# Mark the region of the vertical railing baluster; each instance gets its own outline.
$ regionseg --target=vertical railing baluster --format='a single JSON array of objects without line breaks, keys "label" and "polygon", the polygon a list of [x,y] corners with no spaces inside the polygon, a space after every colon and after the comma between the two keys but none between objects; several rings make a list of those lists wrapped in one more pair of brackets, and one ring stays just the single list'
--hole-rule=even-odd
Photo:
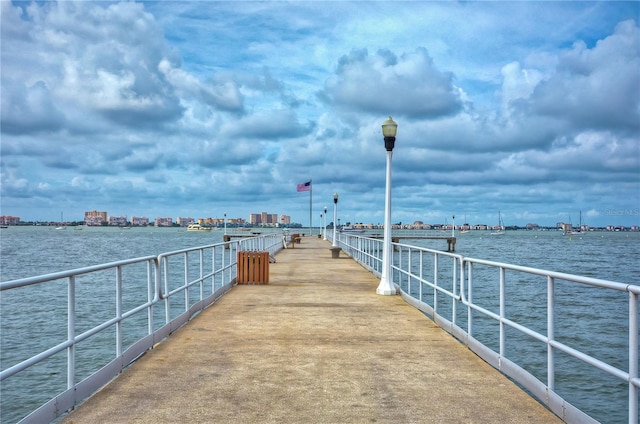
[{"label": "vertical railing baluster", "polygon": [[473,303],[473,295],[472,291],[473,283],[473,279],[472,262],[467,262],[468,277],[467,280],[467,297],[468,301],[467,310],[467,332],[470,337],[474,336],[473,335],[473,310],[471,306]]},{"label": "vertical railing baluster", "polygon": [[216,265],[217,251],[215,245],[212,249],[212,275],[211,280],[212,288],[212,292],[213,294],[216,290],[216,284],[215,286],[216,277],[218,273],[218,269]]},{"label": "vertical railing baluster", "polygon": [[555,340],[555,292],[554,288],[555,286],[553,277],[547,275],[547,339],[548,337],[547,346],[547,385],[550,391],[555,391],[555,353],[551,342]]},{"label": "vertical railing baluster", "polygon": [[[406,249],[407,253],[407,267],[406,265],[407,273],[407,291],[410,295],[411,293],[411,289],[412,275],[411,271],[412,261],[412,251],[411,247]],[[398,268],[403,269],[401,266]]]},{"label": "vertical railing baluster", "polygon": [[452,306],[452,318],[451,320],[454,325],[456,324],[457,306],[456,295],[457,297],[457,258],[453,256],[452,261],[452,289],[453,297],[451,298]]},{"label": "vertical railing baluster", "polygon": [[437,253],[434,253],[434,260],[433,271],[434,269],[433,282],[434,286],[433,291],[433,302],[434,318],[436,314],[437,316],[438,311],[437,304],[438,304],[437,299],[438,301],[438,289],[437,291],[438,283],[438,259],[439,257]]},{"label": "vertical railing baluster", "polygon": [[116,316],[118,320],[116,324],[116,356],[118,357],[122,355],[123,341],[123,326],[122,319],[123,299],[122,276],[122,267],[117,265],[116,270]]},{"label": "vertical railing baluster", "polygon": [[505,354],[505,326],[504,322],[505,316],[505,270],[502,266],[499,269],[499,314],[500,318],[499,325],[499,350],[500,359],[501,361]]},{"label": "vertical railing baluster", "polygon": [[639,375],[638,362],[639,358],[638,321],[638,294],[629,290],[629,422],[634,424],[639,422],[638,405],[638,390],[633,381],[638,379]]},{"label": "vertical railing baluster", "polygon": [[190,298],[189,277],[189,252],[184,252],[183,258],[184,262],[184,276],[183,280],[184,294],[184,311],[189,310],[190,301],[189,296]]},{"label": "vertical railing baluster", "polygon": [[423,296],[424,278],[424,274],[423,270],[424,262],[423,260],[424,256],[424,251],[420,250],[419,253],[420,254],[419,259],[419,270],[420,268],[419,276],[420,280],[419,289],[419,298],[420,302],[424,302]]},{"label": "vertical railing baluster", "polygon": [[165,324],[169,324],[171,320],[170,307],[170,300],[171,296],[169,296],[170,291],[169,274],[169,257],[163,257],[162,262],[163,260],[164,273],[165,295]]},{"label": "vertical railing baluster", "polygon": [[153,317],[154,305],[153,301],[155,298],[155,278],[154,268],[151,264],[155,263],[149,260],[146,262],[147,268],[147,277],[148,303],[147,314],[148,334],[152,334],[154,327],[154,315]]},{"label": "vertical railing baluster", "polygon": [[67,389],[73,388],[75,384],[75,351],[76,346],[74,341],[75,337],[76,309],[76,291],[75,287],[76,279],[76,275],[69,276],[68,287],[68,302],[67,337],[71,344],[67,349]]},{"label": "vertical railing baluster", "polygon": [[200,295],[199,300],[203,300],[204,298],[204,279],[203,281],[204,275],[204,249],[200,249],[199,252],[199,281]]}]

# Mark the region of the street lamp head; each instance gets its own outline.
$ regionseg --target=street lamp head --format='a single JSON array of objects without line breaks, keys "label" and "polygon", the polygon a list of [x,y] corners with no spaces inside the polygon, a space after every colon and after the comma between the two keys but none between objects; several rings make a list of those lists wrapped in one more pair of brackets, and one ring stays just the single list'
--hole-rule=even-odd
[{"label": "street lamp head", "polygon": [[337,205],[338,199],[338,193],[334,193],[333,197],[335,205],[336,203]]},{"label": "street lamp head", "polygon": [[324,210],[325,216],[327,212],[327,207],[325,205]]},{"label": "street lamp head", "polygon": [[382,127],[383,135],[386,137],[395,137],[397,132],[397,123],[390,117],[385,121],[383,122]]},{"label": "street lamp head", "polygon": [[382,130],[385,142],[385,147],[387,151],[392,151],[394,147],[396,134],[397,134],[397,123],[393,121],[394,120],[390,117],[385,121],[383,122],[382,126]]}]

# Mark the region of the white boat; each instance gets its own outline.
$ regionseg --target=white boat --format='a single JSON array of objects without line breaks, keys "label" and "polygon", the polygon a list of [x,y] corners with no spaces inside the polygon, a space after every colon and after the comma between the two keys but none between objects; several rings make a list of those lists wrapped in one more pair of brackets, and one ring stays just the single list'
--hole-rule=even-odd
[{"label": "white boat", "polygon": [[497,230],[490,233],[490,235],[503,235],[505,234],[504,225],[501,216],[500,212],[499,210],[498,219],[499,217],[498,223]]},{"label": "white boat", "polygon": [[563,235],[581,235],[586,234],[586,231],[583,231],[582,224],[581,212],[580,210],[579,227],[576,229],[573,228],[572,224],[570,224],[570,228],[569,229],[564,231]]},{"label": "white boat", "polygon": [[64,225],[63,212],[61,212],[61,221],[59,226],[54,229],[59,230],[65,230],[68,228]]},{"label": "white boat", "polygon": [[204,227],[199,224],[190,224],[189,226],[188,224],[187,231],[190,232],[207,232],[212,230],[212,228],[210,227]]},{"label": "white boat", "polygon": [[461,234],[465,234],[469,232],[470,231],[468,227],[466,215],[465,213],[464,219],[464,223],[461,227],[460,235]]}]

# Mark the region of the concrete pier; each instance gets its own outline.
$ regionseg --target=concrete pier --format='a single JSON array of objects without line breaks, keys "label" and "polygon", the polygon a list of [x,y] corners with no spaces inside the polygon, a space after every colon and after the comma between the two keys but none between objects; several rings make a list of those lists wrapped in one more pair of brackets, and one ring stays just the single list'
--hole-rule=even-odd
[{"label": "concrete pier", "polygon": [[557,417],[398,296],[376,295],[377,279],[342,252],[332,260],[329,241],[308,237],[293,249],[287,249],[276,256],[277,262],[270,264],[268,285],[238,285],[218,301],[137,361],[114,380],[64,419],[64,423],[165,423],[169,422],[218,423],[561,423]]}]

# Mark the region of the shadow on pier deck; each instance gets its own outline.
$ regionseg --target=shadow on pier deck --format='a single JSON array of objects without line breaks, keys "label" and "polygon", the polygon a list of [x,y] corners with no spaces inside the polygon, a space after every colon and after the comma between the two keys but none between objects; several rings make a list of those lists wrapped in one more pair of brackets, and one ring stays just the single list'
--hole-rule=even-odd
[{"label": "shadow on pier deck", "polygon": [[550,423],[561,422],[558,418],[399,297],[375,295],[378,279],[342,253],[339,259],[331,259],[330,243],[313,237],[303,237],[300,245],[277,254],[277,263],[270,265],[269,285],[237,286],[213,305],[141,358],[108,385],[65,418],[64,423],[157,423],[161,422],[260,423],[357,423],[365,422],[415,423]]}]

